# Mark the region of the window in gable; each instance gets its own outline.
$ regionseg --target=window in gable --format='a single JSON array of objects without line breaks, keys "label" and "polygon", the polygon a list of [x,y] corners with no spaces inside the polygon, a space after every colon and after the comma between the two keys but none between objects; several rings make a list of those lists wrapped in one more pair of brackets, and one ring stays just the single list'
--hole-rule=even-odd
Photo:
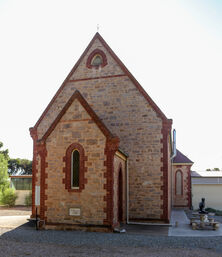
[{"label": "window in gable", "polygon": [[97,68],[102,68],[107,65],[107,58],[104,52],[100,49],[94,49],[96,50],[92,51],[88,57],[86,64],[87,68],[91,69],[94,68],[99,69]]},{"label": "window in gable", "polygon": [[103,61],[101,56],[99,55],[95,55],[93,59],[92,60],[91,65],[93,66],[97,66],[102,65]]}]

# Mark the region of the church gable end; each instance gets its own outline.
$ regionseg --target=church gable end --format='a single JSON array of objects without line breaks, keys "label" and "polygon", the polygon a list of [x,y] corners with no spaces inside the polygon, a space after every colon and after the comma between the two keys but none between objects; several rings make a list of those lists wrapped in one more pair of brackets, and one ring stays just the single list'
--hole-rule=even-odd
[{"label": "church gable end", "polygon": [[[45,185],[44,196],[45,199],[44,204],[46,208],[43,215],[47,220],[46,225],[49,226],[56,223],[60,226],[65,226],[64,221],[71,224],[88,224],[103,225],[109,214],[106,210],[110,204],[107,200],[107,175],[108,169],[106,165],[106,159],[105,151],[110,150],[107,147],[107,141],[112,141],[114,137],[111,134],[98,118],[79,92],[75,92],[42,139],[44,141],[47,154],[45,161],[47,165],[44,172]],[[75,151],[78,155],[78,167],[77,182],[72,182],[74,175],[74,171],[72,167],[73,163],[72,159]],[[70,215],[70,209],[78,209],[79,214],[75,216]],[[110,218],[106,224],[110,226]]]},{"label": "church gable end", "polygon": [[[96,34],[67,77],[35,125],[35,129],[36,128],[40,137],[43,135],[48,128],[49,124],[55,119],[59,112],[64,106],[68,100],[67,96],[73,93],[73,90],[79,90],[84,96],[91,105],[89,98],[88,100],[87,94],[84,95],[84,87],[81,91],[83,81],[87,81],[92,87],[96,80],[101,80],[110,78],[111,82],[116,78],[118,80],[123,80],[128,84],[132,84],[136,91],[140,92],[141,96],[143,96],[148,103],[161,119],[168,121],[166,117],[163,113],[146,92],[125,66],[108,45],[98,32]],[[102,57],[103,63],[97,66],[93,66],[92,63],[93,59],[98,55]]]},{"label": "church gable end", "polygon": [[[40,118],[33,129],[36,133],[34,144],[38,140],[46,141],[47,147],[47,158],[51,158],[55,150],[60,153],[56,155],[61,167],[65,168],[65,160],[61,163],[62,158],[66,155],[66,149],[73,143],[77,143],[84,147],[84,155],[87,160],[83,163],[87,168],[83,193],[88,186],[89,169],[96,165],[93,160],[98,156],[102,162],[98,165],[105,165],[107,170],[107,184],[105,188],[110,191],[108,196],[104,197],[106,217],[104,219],[106,224],[111,224],[113,219],[113,201],[112,197],[113,175],[113,160],[118,144],[123,151],[128,154],[129,198],[129,218],[133,220],[146,220],[153,219],[169,221],[171,192],[170,188],[170,167],[169,136],[172,120],[168,120],[162,112],[98,33],[97,33],[92,40]],[[92,145],[103,151],[106,160],[102,158],[101,152],[94,156]],[[71,200],[65,203],[71,206]],[[64,178],[64,174],[60,179],[60,183]],[[97,181],[96,174],[93,180]],[[89,125],[90,130],[86,129]],[[65,143],[65,147],[61,146]]]},{"label": "church gable end", "polygon": [[[124,75],[124,73],[117,63],[110,54],[99,39],[97,37],[93,43],[93,44],[90,48],[87,53],[83,58],[78,66],[71,76],[70,75],[69,81],[74,81],[84,79],[90,79],[100,77],[115,76]],[[101,64],[96,65],[96,60],[101,60]]]}]

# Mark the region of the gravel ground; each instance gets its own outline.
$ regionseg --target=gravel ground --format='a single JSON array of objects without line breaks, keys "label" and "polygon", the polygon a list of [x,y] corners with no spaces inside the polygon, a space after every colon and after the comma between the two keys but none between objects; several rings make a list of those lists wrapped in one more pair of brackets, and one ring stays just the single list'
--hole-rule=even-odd
[{"label": "gravel ground", "polygon": [[174,256],[183,257],[221,257],[221,255],[216,253],[209,250],[197,249],[174,249],[164,248],[160,249],[145,247],[116,247],[118,246],[110,247],[102,247],[96,246],[92,247],[84,246],[75,246],[77,247],[69,246],[48,244],[26,243],[11,242],[3,240],[0,240],[0,256],[20,256],[24,256],[43,257],[47,256],[60,257],[80,257],[84,256],[97,257],[118,257],[125,256],[132,257],[136,256],[139,257],[145,256],[150,257],[170,257]]},{"label": "gravel ground", "polygon": [[18,206],[10,208],[11,207],[6,207],[0,206],[0,216],[12,216],[27,215],[31,215],[31,207],[22,206]]},{"label": "gravel ground", "polygon": [[133,234],[100,233],[73,231],[54,231],[50,230],[46,231],[36,231],[29,223],[25,225],[12,230],[0,229],[0,256],[35,256],[55,256],[53,257],[62,256],[77,257],[86,256],[130,256],[138,256],[167,257],[171,256],[186,257],[222,257],[222,237],[200,238],[175,237],[159,236],[152,236]]},{"label": "gravel ground", "polygon": [[[84,256],[95,257],[107,257],[112,256],[117,257],[126,256],[131,257],[135,256],[162,257],[169,257],[173,256],[184,257],[222,257],[222,237],[203,237],[199,238],[185,237],[170,237],[162,235],[138,234],[97,233],[91,232],[69,231],[55,231],[51,230],[45,231],[36,231],[30,222],[13,229],[9,228],[0,227],[0,256],[9,257],[14,256],[21,257],[25,256],[42,257],[48,256],[59,257],[80,257]],[[21,215],[30,215],[30,208],[24,207],[12,208],[4,208],[0,207],[0,216]]]}]

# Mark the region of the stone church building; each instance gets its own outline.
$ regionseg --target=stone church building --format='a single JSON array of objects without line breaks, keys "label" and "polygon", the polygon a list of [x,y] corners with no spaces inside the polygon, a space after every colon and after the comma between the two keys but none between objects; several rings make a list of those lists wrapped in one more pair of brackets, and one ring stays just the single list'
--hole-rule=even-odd
[{"label": "stone church building", "polygon": [[[85,228],[99,230],[112,229],[121,222],[169,222],[172,205],[190,207],[189,179],[192,162],[186,161],[174,166],[171,160],[172,153],[171,132],[172,120],[167,118],[112,50],[104,40],[97,32],[33,128],[29,128],[33,141],[33,195],[32,216],[38,215],[44,228]],[[179,182],[175,181],[174,176],[178,177]],[[179,185],[180,189],[174,189]]]}]

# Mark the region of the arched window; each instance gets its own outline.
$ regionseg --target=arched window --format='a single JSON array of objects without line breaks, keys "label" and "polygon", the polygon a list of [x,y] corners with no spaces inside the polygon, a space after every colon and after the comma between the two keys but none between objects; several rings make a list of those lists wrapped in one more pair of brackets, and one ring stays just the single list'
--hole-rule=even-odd
[{"label": "arched window", "polygon": [[87,160],[87,156],[85,156],[85,152],[83,146],[78,143],[73,143],[68,147],[66,151],[66,155],[62,158],[65,163],[64,171],[65,175],[65,179],[64,177],[63,182],[65,184],[65,188],[70,192],[81,192],[85,187],[86,182],[87,184],[87,180],[85,177],[85,172],[87,172],[87,167],[85,167],[85,163]]},{"label": "arched window", "polygon": [[92,66],[97,66],[102,65],[103,61],[102,57],[98,54],[94,56],[91,63]]},{"label": "arched window", "polygon": [[175,184],[175,191],[176,195],[182,195],[183,193],[183,178],[182,173],[179,169],[176,173]]},{"label": "arched window", "polygon": [[102,68],[107,65],[107,58],[104,52],[100,49],[94,49],[96,50],[92,51],[88,57],[86,64],[87,68],[91,69],[93,68],[98,69],[100,67]]},{"label": "arched window", "polygon": [[71,164],[71,187],[74,188],[79,188],[79,177],[80,161],[80,155],[78,150],[74,150],[72,153]]}]

